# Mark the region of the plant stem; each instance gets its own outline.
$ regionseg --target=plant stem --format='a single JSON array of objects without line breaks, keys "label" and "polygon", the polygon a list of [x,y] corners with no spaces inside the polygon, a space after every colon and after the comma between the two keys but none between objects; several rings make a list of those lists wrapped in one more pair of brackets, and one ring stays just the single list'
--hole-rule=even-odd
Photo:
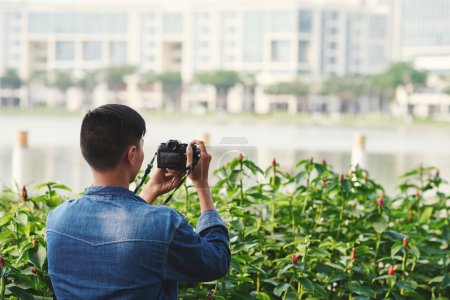
[{"label": "plant stem", "polygon": [[0,299],[3,300],[4,298],[5,291],[6,285],[5,278],[3,275],[0,279]]},{"label": "plant stem", "polygon": [[376,247],[375,255],[374,257],[375,265],[377,268],[377,261],[379,250],[379,248],[381,240],[381,234],[378,234],[378,237]]}]

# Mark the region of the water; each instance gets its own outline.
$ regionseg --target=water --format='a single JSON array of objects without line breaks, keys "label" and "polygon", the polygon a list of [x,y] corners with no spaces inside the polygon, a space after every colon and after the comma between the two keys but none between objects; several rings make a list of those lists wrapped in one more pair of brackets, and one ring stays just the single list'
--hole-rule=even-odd
[{"label": "water", "polygon": [[[262,167],[267,167],[274,156],[286,170],[291,170],[297,160],[312,157],[318,160],[326,159],[336,172],[347,172],[350,162],[352,139],[356,133],[363,133],[367,139],[368,164],[367,168],[372,176],[392,192],[399,181],[397,177],[420,164],[438,166],[444,178],[450,178],[450,130],[446,127],[415,127],[401,126],[385,128],[367,128],[333,127],[310,125],[281,124],[271,121],[235,121],[231,122],[195,119],[155,118],[146,118],[148,130],[145,140],[144,150],[146,154],[146,160],[149,160],[159,144],[173,138],[188,142],[207,132],[210,136],[209,149],[213,155],[212,170],[219,166],[241,151],[248,155]],[[31,159],[29,165],[30,185],[46,181],[57,181],[72,187],[75,192],[79,192],[92,183],[89,167],[82,158],[79,148],[79,132],[82,116],[0,115],[0,184],[11,185],[12,164],[11,159],[16,131],[25,130],[29,132],[29,151]],[[224,137],[229,143],[223,143]]]}]

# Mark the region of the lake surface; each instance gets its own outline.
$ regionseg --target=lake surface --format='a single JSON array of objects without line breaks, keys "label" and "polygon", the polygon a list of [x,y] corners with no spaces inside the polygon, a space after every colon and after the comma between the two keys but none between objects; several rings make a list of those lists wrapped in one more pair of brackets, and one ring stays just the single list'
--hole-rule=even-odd
[{"label": "lake surface", "polygon": [[[172,139],[178,139],[186,143],[207,133],[210,137],[209,148],[213,154],[212,171],[242,151],[264,168],[269,165],[274,156],[286,170],[291,170],[298,160],[313,157],[318,160],[326,159],[336,172],[347,172],[350,162],[353,140],[356,134],[366,135],[367,168],[372,176],[392,192],[397,184],[399,175],[422,164],[440,167],[441,177],[450,178],[450,127],[420,127],[398,126],[378,128],[362,127],[358,128],[311,125],[283,124],[274,121],[250,120],[240,121],[235,119],[231,122],[199,119],[167,119],[146,117],[147,129],[144,148],[146,155],[146,161],[150,159],[160,143]],[[91,176],[88,166],[84,161],[79,150],[79,132],[82,116],[72,115],[64,116],[14,115],[2,115],[0,117],[0,183],[10,186],[12,181],[12,158],[16,135],[19,130],[29,131],[29,141],[27,171],[27,184],[34,184],[46,181],[57,181],[72,187],[75,192],[80,192],[91,183]]]}]

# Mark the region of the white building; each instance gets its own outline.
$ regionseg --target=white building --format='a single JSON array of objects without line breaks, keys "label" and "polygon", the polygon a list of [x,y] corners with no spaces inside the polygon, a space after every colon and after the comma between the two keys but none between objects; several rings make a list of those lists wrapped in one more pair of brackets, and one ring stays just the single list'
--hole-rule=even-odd
[{"label": "white building", "polygon": [[393,60],[413,61],[416,67],[435,72],[444,73],[450,73],[450,1],[446,0],[392,0],[393,22]]},{"label": "white building", "polygon": [[[23,79],[38,71],[70,71],[75,76],[80,76],[86,71],[99,69],[112,65],[126,64],[136,66],[139,72],[152,72],[174,71],[181,72],[185,84],[192,82],[195,72],[218,69],[229,69],[245,74],[253,74],[261,87],[274,82],[299,78],[313,82],[333,74],[359,73],[364,74],[382,71],[391,60],[390,6],[363,2],[343,4],[339,1],[309,0],[305,1],[291,0],[269,1],[246,0],[188,1],[160,1],[145,2],[80,2],[72,1],[0,2],[0,73],[9,68],[18,70]],[[266,111],[272,98],[259,91],[254,107],[262,112]],[[183,99],[194,102],[211,103],[210,99],[186,95]],[[243,92],[231,91],[232,98],[242,102]],[[200,91],[199,95],[211,95],[209,91]],[[239,111],[244,105],[230,105]],[[197,87],[185,88],[186,93]],[[185,102],[182,107],[191,107]]]}]

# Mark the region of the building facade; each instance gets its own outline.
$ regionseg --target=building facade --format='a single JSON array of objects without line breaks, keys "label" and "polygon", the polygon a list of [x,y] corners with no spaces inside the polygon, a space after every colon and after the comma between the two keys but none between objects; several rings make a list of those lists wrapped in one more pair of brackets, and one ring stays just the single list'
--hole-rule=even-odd
[{"label": "building facade", "polygon": [[391,59],[390,6],[361,2],[343,4],[339,1],[299,1],[295,0],[265,1],[246,0],[190,1],[161,1],[146,2],[84,2],[80,5],[75,2],[0,2],[0,74],[7,69],[16,69],[23,78],[28,78],[39,72],[71,72],[76,78],[89,71],[101,69],[111,65],[131,65],[136,67],[139,73],[172,71],[180,72],[185,83],[192,82],[196,72],[219,69],[227,69],[254,76],[259,85],[263,86],[271,83],[299,78],[309,81],[318,81],[330,75],[357,74],[368,74],[383,71]]},{"label": "building facade", "polygon": [[393,60],[400,60],[413,61],[418,68],[422,68],[433,72],[450,73],[450,1],[444,0],[396,0],[392,2],[393,30],[394,34],[393,43]]},{"label": "building facade", "polygon": [[61,4],[57,2],[39,3],[1,3],[2,69],[17,68],[25,76],[36,70],[70,70],[76,73],[99,68],[112,64],[128,64],[137,66],[140,71],[181,71],[187,80],[197,71],[216,69],[232,69],[239,72],[294,76],[299,75],[321,76],[330,74],[369,73],[382,70],[389,61],[389,10],[383,6],[376,7],[359,4],[344,5],[332,2],[283,0],[276,3],[268,2],[261,5],[260,1],[231,1],[204,2],[179,2],[168,4],[163,2],[108,4]]}]

